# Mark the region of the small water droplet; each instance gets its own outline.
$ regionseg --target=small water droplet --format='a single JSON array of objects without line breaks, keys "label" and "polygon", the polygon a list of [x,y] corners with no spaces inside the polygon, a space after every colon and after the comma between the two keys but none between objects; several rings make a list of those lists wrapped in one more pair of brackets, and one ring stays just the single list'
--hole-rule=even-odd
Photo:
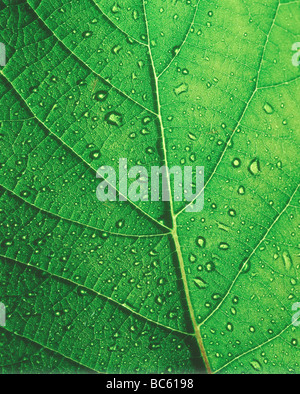
[{"label": "small water droplet", "polygon": [[298,343],[297,339],[292,339],[291,343],[293,346],[297,346],[298,344]]},{"label": "small water droplet", "polygon": [[236,168],[240,167],[241,163],[241,160],[237,158],[236,158],[232,161],[232,165],[235,169]]},{"label": "small water droplet", "polygon": [[105,101],[107,97],[108,93],[108,92],[101,90],[97,92],[94,95],[94,99],[98,101]]},{"label": "small water droplet", "polygon": [[125,220],[123,219],[119,220],[116,222],[116,227],[120,229],[124,227],[125,223]]},{"label": "small water droplet", "polygon": [[197,259],[197,258],[194,254],[190,254],[189,259],[189,260],[191,263],[195,263]]},{"label": "small water droplet", "polygon": [[90,154],[90,158],[93,160],[99,159],[101,155],[99,150],[94,150],[96,151],[92,151]]},{"label": "small water droplet", "polygon": [[236,211],[234,209],[230,209],[228,212],[229,215],[233,217],[237,216],[236,215]]},{"label": "small water droplet", "polygon": [[179,46],[174,46],[172,50],[172,55],[173,57],[177,56],[178,52],[179,54],[180,48]]},{"label": "small water droplet", "polygon": [[93,34],[93,32],[91,31],[86,31],[82,33],[82,35],[84,38],[88,38],[92,36]]}]

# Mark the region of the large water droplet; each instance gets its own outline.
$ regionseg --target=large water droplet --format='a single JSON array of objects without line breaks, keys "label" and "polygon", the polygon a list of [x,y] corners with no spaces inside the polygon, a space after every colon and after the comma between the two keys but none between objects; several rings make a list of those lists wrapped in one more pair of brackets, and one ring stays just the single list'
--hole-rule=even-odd
[{"label": "large water droplet", "polygon": [[286,251],[284,251],[282,256],[283,256],[284,265],[287,270],[290,270],[292,268],[293,264],[290,254]]},{"label": "large water droplet", "polygon": [[260,363],[258,362],[260,361],[254,360],[250,362],[250,364],[255,371],[261,371],[262,369],[262,367]]},{"label": "large water droplet", "polygon": [[222,250],[228,250],[229,248],[229,244],[224,242],[222,242],[219,244],[219,248]]},{"label": "large water droplet", "polygon": [[112,48],[111,52],[116,55],[121,51],[122,47],[120,45],[116,45]]},{"label": "large water droplet", "polygon": [[194,279],[194,282],[196,286],[200,289],[204,289],[208,287],[208,284],[203,280],[199,277],[198,277]]},{"label": "large water droplet", "polygon": [[175,88],[174,89],[175,96],[176,95],[178,96],[186,92],[188,92],[188,85],[185,83],[181,83],[180,85]]},{"label": "large water droplet", "polygon": [[269,115],[274,113],[274,108],[269,103],[265,103],[264,107],[263,108],[266,113],[269,114]]},{"label": "large water droplet", "polygon": [[241,185],[238,189],[238,194],[243,195],[245,194],[245,188],[242,186]]},{"label": "large water droplet", "polygon": [[196,241],[197,245],[201,248],[204,248],[206,245],[206,241],[204,237],[199,236]]},{"label": "large water droplet", "polygon": [[115,111],[111,111],[113,112],[109,112],[105,117],[105,120],[108,124],[120,127],[122,124],[122,115],[119,113]]},{"label": "large water droplet", "polygon": [[255,175],[259,174],[260,170],[260,164],[258,159],[256,158],[253,160],[252,160],[250,164],[248,170],[249,168],[249,172],[253,175]]}]

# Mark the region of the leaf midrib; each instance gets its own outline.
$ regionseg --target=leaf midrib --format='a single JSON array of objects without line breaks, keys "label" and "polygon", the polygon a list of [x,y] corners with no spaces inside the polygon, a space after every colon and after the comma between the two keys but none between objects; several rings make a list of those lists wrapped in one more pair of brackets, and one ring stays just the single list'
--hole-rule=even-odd
[{"label": "leaf midrib", "polygon": [[[170,178],[166,144],[165,131],[161,109],[161,101],[159,91],[159,77],[157,74],[154,61],[152,54],[151,43],[145,0],[142,0],[148,41],[148,52],[155,82],[155,93],[157,105],[161,137],[162,137],[163,160],[166,167],[166,174],[168,186],[169,201],[172,224],[172,236],[179,264],[187,305],[192,324],[199,349],[201,353],[208,374],[212,372],[204,346],[199,327],[198,327],[193,306],[191,300],[189,287],[186,274],[184,261],[178,236],[176,216],[174,209]],[[186,37],[184,43],[186,42]],[[194,19],[196,14],[195,12]],[[193,24],[194,18],[192,22]]]}]

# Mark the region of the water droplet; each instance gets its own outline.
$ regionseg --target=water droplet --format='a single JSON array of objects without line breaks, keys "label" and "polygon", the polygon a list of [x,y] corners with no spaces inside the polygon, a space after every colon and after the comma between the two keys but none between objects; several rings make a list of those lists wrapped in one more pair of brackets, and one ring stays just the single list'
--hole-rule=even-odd
[{"label": "water droplet", "polygon": [[292,268],[293,264],[290,254],[286,251],[284,251],[282,256],[283,256],[284,265],[287,270],[290,270]]},{"label": "water droplet", "polygon": [[211,272],[215,270],[215,264],[212,262],[208,262],[205,267],[205,268],[207,272]]},{"label": "water droplet", "polygon": [[179,85],[173,90],[175,94],[176,95],[178,96],[184,93],[188,92],[188,85],[186,83],[182,83]]},{"label": "water droplet", "polygon": [[219,229],[223,231],[228,232],[230,228],[225,224],[218,222],[217,221],[218,229]]},{"label": "water droplet", "polygon": [[199,277],[198,277],[194,279],[194,282],[196,286],[200,289],[204,289],[208,287],[208,284],[203,280]]},{"label": "water droplet", "polygon": [[259,174],[260,170],[260,164],[258,159],[256,158],[253,160],[252,160],[250,164],[248,170],[249,168],[249,172],[253,175],[255,175]]},{"label": "water droplet", "polygon": [[101,231],[100,236],[102,239],[107,239],[109,236],[110,235],[106,232],[102,232]]},{"label": "water droplet", "polygon": [[201,248],[204,248],[206,245],[206,241],[204,237],[199,236],[196,241],[197,245]]},{"label": "water droplet", "polygon": [[230,310],[232,314],[232,315],[236,315],[237,311],[236,312],[236,308],[232,307],[231,306]]},{"label": "water droplet", "polygon": [[273,114],[274,112],[274,108],[269,103],[265,103],[264,108],[263,106],[264,111],[268,114]]},{"label": "water droplet", "polygon": [[232,161],[232,165],[235,169],[236,168],[240,167],[241,163],[241,160],[237,158],[236,158]]},{"label": "water droplet", "polygon": [[122,47],[120,45],[116,45],[112,48],[111,52],[116,55],[121,51]]},{"label": "water droplet", "polygon": [[121,9],[122,8],[118,5],[120,4],[115,3],[111,8],[111,12],[115,14],[116,13],[118,13]]},{"label": "water droplet", "polygon": [[94,95],[94,99],[98,101],[102,101],[106,100],[108,93],[108,92],[101,90],[97,92]]},{"label": "water droplet", "polygon": [[88,38],[92,36],[93,34],[93,32],[91,31],[86,31],[82,33],[83,38]]},{"label": "water droplet", "polygon": [[150,123],[151,122],[151,118],[147,116],[148,117],[144,117],[142,120],[143,125],[146,125]]},{"label": "water droplet", "polygon": [[164,297],[160,296],[158,296],[155,298],[155,302],[159,305],[162,305],[164,302]]},{"label": "water droplet", "polygon": [[8,240],[4,240],[1,244],[2,247],[9,247],[13,245],[14,243],[14,241],[10,239],[6,239]]},{"label": "water droplet", "polygon": [[246,261],[246,262],[241,263],[239,268],[242,274],[247,273],[250,271],[251,267],[251,263],[250,261]]},{"label": "water droplet", "polygon": [[21,197],[27,198],[28,197],[31,195],[30,191],[24,190],[26,191],[21,191],[20,193]]},{"label": "water droplet", "polygon": [[90,154],[90,158],[93,160],[99,159],[101,155],[99,150],[94,150],[96,151],[92,151]]},{"label": "water droplet", "polygon": [[261,371],[262,369],[262,367],[260,363],[258,362],[260,361],[254,360],[250,362],[250,364],[255,371]]},{"label": "water droplet", "polygon": [[147,147],[145,151],[147,154],[152,154],[156,151],[151,147]]},{"label": "water droplet", "polygon": [[172,320],[177,318],[177,312],[175,311],[170,311],[167,316],[168,316],[168,318],[172,319]]},{"label": "water droplet", "polygon": [[228,212],[229,215],[233,217],[237,216],[236,215],[236,211],[234,209],[230,209]]},{"label": "water droplet", "polygon": [[122,115],[119,113],[115,111],[111,111],[113,112],[110,112],[105,116],[105,120],[108,124],[120,127],[122,124]]},{"label": "water droplet", "polygon": [[297,346],[298,344],[298,343],[297,339],[292,339],[291,343],[293,346]]},{"label": "water droplet", "polygon": [[222,250],[228,250],[229,248],[229,244],[224,242],[223,242],[219,244],[219,248]]},{"label": "water droplet", "polygon": [[178,52],[179,54],[180,48],[179,46],[174,46],[172,50],[172,55],[173,57],[177,56]]},{"label": "water droplet", "polygon": [[242,186],[240,186],[238,190],[238,194],[243,195],[245,194],[245,188]]},{"label": "water droplet", "polygon": [[134,20],[138,20],[139,16],[139,14],[137,10],[133,10],[132,15],[132,16]]},{"label": "water droplet", "polygon": [[87,294],[87,291],[83,289],[78,289],[78,295],[83,296]]},{"label": "water droplet", "polygon": [[192,133],[189,133],[188,135],[191,140],[196,140],[196,136]]},{"label": "water droplet", "polygon": [[119,220],[116,222],[116,227],[120,229],[124,227],[125,223],[125,220],[123,219]]},{"label": "water droplet", "polygon": [[195,255],[191,254],[190,253],[189,260],[191,263],[195,263],[197,259],[197,257]]},{"label": "water droplet", "polygon": [[142,135],[146,135],[150,134],[150,132],[147,128],[143,128],[140,132]]}]

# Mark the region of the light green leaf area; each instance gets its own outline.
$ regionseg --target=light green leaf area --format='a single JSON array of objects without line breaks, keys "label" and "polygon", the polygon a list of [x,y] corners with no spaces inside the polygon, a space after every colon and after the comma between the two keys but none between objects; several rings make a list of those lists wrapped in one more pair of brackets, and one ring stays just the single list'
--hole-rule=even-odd
[{"label": "light green leaf area", "polygon": [[[0,327],[0,369],[2,373],[21,372],[94,372],[129,373],[158,372],[266,373],[299,373],[300,328],[292,324],[293,304],[300,302],[299,285],[299,117],[300,68],[293,65],[293,44],[300,41],[300,20],[299,1],[201,0],[26,0],[0,0],[0,41],[6,45],[7,65],[0,70],[0,200],[1,234],[0,301],[7,306],[6,327]],[[102,165],[118,166],[119,158],[127,158],[129,167],[140,164],[149,169],[154,165],[205,166],[205,204],[202,212],[190,213],[185,210],[188,202],[99,202],[96,197],[96,170]]]}]

